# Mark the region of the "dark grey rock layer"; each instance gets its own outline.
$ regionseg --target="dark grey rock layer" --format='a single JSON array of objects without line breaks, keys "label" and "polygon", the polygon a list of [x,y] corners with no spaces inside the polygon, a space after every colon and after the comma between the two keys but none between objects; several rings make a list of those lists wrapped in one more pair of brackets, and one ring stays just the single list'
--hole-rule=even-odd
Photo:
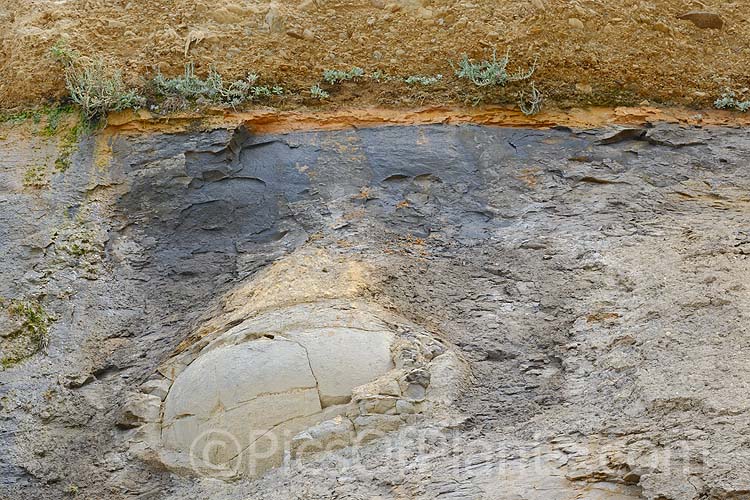
[{"label": "dark grey rock layer", "polygon": [[[113,425],[126,393],[142,382],[202,320],[213,316],[221,296],[271,262],[308,244],[367,261],[381,273],[372,287],[373,299],[439,332],[460,348],[471,364],[476,379],[459,404],[467,419],[442,434],[459,440],[452,455],[464,457],[458,466],[431,446],[421,459],[399,464],[383,458],[385,443],[363,450],[362,466],[342,481],[322,463],[294,473],[276,471],[257,483],[227,485],[209,494],[234,498],[387,498],[504,498],[534,497],[538,481],[567,477],[548,498],[563,498],[588,484],[618,485],[618,494],[670,498],[740,498],[750,490],[748,349],[750,210],[747,133],[739,129],[662,127],[645,130],[607,131],[536,130],[451,126],[400,127],[255,136],[243,129],[115,138],[109,165],[98,167],[93,139],[83,144],[68,172],[52,174],[50,187],[35,191],[21,186],[25,168],[50,149],[40,137],[38,151],[7,139],[0,149],[0,297],[36,299],[53,315],[49,351],[0,373],[0,495],[16,498],[57,498],[77,490],[83,498],[189,498],[207,494],[206,485],[155,470],[125,455],[126,432]],[[526,487],[490,480],[497,471],[475,463],[521,464],[520,450],[536,449],[541,443],[565,459],[520,476]],[[470,451],[479,441],[495,451]]]}]

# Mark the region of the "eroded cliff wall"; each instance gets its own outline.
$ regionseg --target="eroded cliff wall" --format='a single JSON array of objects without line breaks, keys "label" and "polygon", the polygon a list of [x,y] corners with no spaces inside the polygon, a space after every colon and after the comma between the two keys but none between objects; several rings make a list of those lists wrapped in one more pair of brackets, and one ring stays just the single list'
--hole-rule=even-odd
[{"label": "eroded cliff wall", "polygon": [[[104,134],[84,140],[65,171],[54,171],[55,141],[9,127],[0,142],[0,294],[7,305],[0,340],[5,369],[0,374],[0,493],[15,498],[53,498],[75,494],[85,498],[546,498],[740,498],[750,490],[750,453],[743,443],[748,430],[748,254],[750,250],[747,135],[742,129],[662,125],[646,128],[579,130],[433,125],[256,134],[244,127],[167,133]],[[262,304],[268,293],[280,298],[286,288],[292,304],[342,297],[366,301],[416,323],[459,353],[472,374],[448,413],[426,414],[360,446],[287,463],[258,480],[206,481],[190,473],[172,474],[132,454],[133,430],[122,424],[122,406],[170,358],[212,331],[213,319],[242,304]],[[282,259],[297,270],[280,276],[276,287],[242,295],[243,288]],[[355,283],[345,292],[327,295],[325,287],[306,289],[306,276],[330,272],[331,283]],[[367,267],[366,275],[341,274],[354,262]],[[302,256],[325,252],[328,265]]]}]

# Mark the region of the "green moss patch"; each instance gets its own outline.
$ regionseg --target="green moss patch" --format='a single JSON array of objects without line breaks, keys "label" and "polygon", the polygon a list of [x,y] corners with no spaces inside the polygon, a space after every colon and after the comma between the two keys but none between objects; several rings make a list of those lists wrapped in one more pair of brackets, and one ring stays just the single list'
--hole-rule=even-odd
[{"label": "green moss patch", "polygon": [[0,331],[0,365],[5,369],[12,367],[31,357],[37,353],[46,349],[49,339],[49,327],[51,319],[38,301],[14,299],[8,300],[0,298],[0,307],[2,318],[0,326],[4,331]]}]

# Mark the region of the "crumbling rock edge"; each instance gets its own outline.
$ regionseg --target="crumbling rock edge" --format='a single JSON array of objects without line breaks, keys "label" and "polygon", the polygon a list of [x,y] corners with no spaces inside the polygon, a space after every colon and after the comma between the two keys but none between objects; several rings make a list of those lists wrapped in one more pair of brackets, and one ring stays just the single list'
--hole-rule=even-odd
[{"label": "crumbling rock edge", "polygon": [[164,117],[153,114],[145,110],[114,113],[108,117],[108,124],[103,134],[177,133],[196,129],[233,128],[243,125],[255,134],[275,134],[299,131],[332,130],[384,126],[412,126],[436,124],[467,124],[521,128],[541,128],[568,127],[574,129],[589,129],[614,126],[651,125],[665,123],[688,126],[750,126],[750,118],[730,111],[712,109],[700,110],[685,108],[664,108],[647,106],[606,108],[602,107],[569,109],[565,110],[550,109],[532,116],[525,115],[513,107],[497,106],[483,106],[471,108],[432,106],[412,109],[367,107],[363,108],[342,108],[329,111],[283,111],[275,109],[260,109],[244,112],[217,110],[200,113],[178,113]]}]

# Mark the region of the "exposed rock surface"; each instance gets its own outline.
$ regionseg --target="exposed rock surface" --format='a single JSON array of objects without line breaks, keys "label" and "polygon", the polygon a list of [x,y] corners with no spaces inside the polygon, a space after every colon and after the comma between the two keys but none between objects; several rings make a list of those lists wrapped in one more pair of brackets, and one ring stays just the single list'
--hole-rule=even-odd
[{"label": "exposed rock surface", "polygon": [[[372,439],[387,431],[376,419],[368,426],[360,416],[407,415],[449,411],[468,375],[465,364],[440,341],[416,326],[372,305],[341,299],[301,303],[287,307],[273,308],[234,325],[236,310],[210,320],[216,330],[195,339],[186,349],[164,362],[157,371],[165,375],[166,398],[153,395],[156,379],[142,385],[142,393],[129,398],[120,427],[140,429],[130,440],[132,453],[180,473],[190,469],[196,475],[256,477],[281,463],[286,455],[300,456],[313,450],[320,451]],[[264,301],[249,301],[241,310],[264,308],[270,301],[288,301],[295,294],[269,295],[267,285],[278,283],[279,267],[287,273],[301,268],[289,262],[300,259],[319,268],[333,264],[324,252],[305,255],[303,251],[275,264],[232,296],[233,303],[247,290],[254,296],[263,291]],[[288,283],[301,283],[305,277],[309,284],[316,281],[315,272],[288,276]],[[335,292],[350,289],[343,283],[331,286],[319,282],[313,287]],[[396,428],[406,421],[404,417],[389,420]],[[437,379],[431,384],[433,367]]]},{"label": "exposed rock surface", "polygon": [[702,11],[691,11],[677,17],[680,19],[689,21],[699,28],[706,29],[722,29],[724,22],[720,15],[712,12]]},{"label": "exposed rock surface", "polygon": [[[743,498],[750,489],[750,453],[744,443],[750,430],[747,359],[750,266],[748,141],[745,129],[667,127],[628,131],[533,130],[444,125],[295,133],[255,136],[242,129],[114,137],[110,142],[86,141],[65,172],[48,172],[49,187],[23,186],[28,167],[55,157],[54,144],[10,128],[0,144],[0,296],[39,302],[51,318],[48,347],[0,374],[0,497],[60,498],[76,490],[80,498],[449,498]],[[193,361],[210,365],[212,353],[226,352],[242,361],[257,355],[249,344],[283,350],[297,377],[273,379],[281,392],[300,386],[299,411],[321,402],[306,354],[290,340],[263,338],[237,343],[247,319],[278,325],[292,307],[332,301],[367,304],[412,322],[443,341],[412,354],[431,359],[428,374],[419,372],[381,387],[380,396],[358,401],[355,419],[331,416],[292,437],[293,455],[259,479],[230,482],[198,479],[187,471],[167,472],[146,446],[134,450],[165,416],[210,410],[208,398],[181,409],[170,392],[191,369],[184,357],[208,350]],[[473,376],[470,386],[454,386],[452,355],[467,359]],[[451,402],[450,411],[418,414],[421,398]],[[315,453],[370,429],[378,431],[353,446]],[[204,378],[183,388],[198,392],[212,383]],[[400,390],[413,396],[403,404],[393,400]],[[216,365],[230,378],[236,365]],[[397,358],[407,364],[411,351],[404,347]],[[331,397],[341,395],[339,385],[330,385]]]}]

